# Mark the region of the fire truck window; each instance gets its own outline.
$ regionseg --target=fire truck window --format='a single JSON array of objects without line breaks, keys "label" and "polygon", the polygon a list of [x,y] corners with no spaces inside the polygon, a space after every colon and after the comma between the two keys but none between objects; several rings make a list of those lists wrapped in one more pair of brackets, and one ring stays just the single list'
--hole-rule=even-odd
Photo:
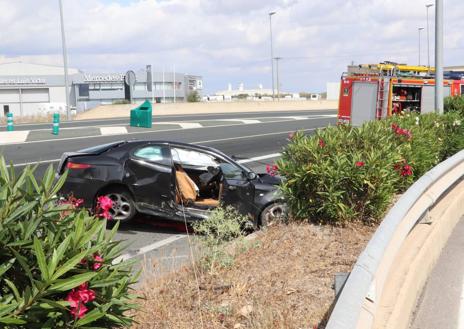
[{"label": "fire truck window", "polygon": [[461,85],[461,93],[459,94],[464,95],[464,85]]},{"label": "fire truck window", "polygon": [[349,94],[349,88],[344,88],[343,95],[344,96],[348,96]]}]

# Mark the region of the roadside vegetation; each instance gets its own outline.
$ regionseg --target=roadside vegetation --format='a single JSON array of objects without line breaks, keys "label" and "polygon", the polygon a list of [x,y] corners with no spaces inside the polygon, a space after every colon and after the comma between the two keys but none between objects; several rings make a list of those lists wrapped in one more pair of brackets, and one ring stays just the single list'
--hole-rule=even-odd
[{"label": "roadside vegetation", "polygon": [[[216,210],[209,221],[195,226],[204,254],[196,263],[170,275],[145,282],[141,292],[142,298],[140,310],[136,314],[134,328],[305,328],[324,328],[334,299],[333,283],[335,274],[350,271],[359,254],[368,242],[382,216],[398,196],[433,166],[464,148],[464,103],[462,99],[446,99],[446,115],[431,114],[419,116],[412,114],[399,115],[385,120],[366,123],[361,127],[339,126],[322,129],[310,137],[298,132],[291,134],[283,156],[276,166],[269,166],[272,175],[276,173],[285,177],[282,189],[293,213],[288,223],[282,223],[260,231],[252,241],[246,241],[241,230],[241,217],[225,210]],[[233,237],[238,238],[237,243],[230,243]]]},{"label": "roadside vegetation", "polygon": [[58,182],[54,182],[54,171],[50,166],[40,183],[34,176],[34,168],[26,167],[18,177],[12,166],[9,170],[3,158],[0,158],[0,328],[58,328],[121,327],[130,325],[132,320],[126,313],[135,307],[134,296],[130,294],[131,286],[135,281],[130,263],[126,262],[113,263],[125,247],[119,242],[112,241],[118,225],[107,235],[106,230],[106,219],[100,217],[108,217],[108,200],[104,199],[99,200],[99,210],[96,216],[90,215],[87,210],[78,209],[82,201],[71,197],[67,200],[58,200],[56,195],[64,181],[66,174]]}]

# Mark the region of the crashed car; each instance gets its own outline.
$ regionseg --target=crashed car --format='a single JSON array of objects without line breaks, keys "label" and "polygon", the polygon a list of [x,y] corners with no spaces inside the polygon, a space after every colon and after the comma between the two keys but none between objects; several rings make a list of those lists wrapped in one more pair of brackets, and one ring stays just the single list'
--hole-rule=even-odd
[{"label": "crashed car", "polygon": [[258,174],[219,151],[212,148],[175,142],[155,141],[120,141],[72,152],[63,153],[56,174],[61,175],[67,170],[67,178],[60,192],[62,196],[72,196],[83,199],[85,207],[94,209],[98,196],[108,196],[113,202],[110,214],[113,219],[128,222],[138,213],[148,214],[178,221],[186,221],[190,222],[207,218],[209,211],[221,205],[234,207],[241,213],[250,217],[254,226],[268,225],[286,215],[286,205],[278,189],[280,178],[266,174]]}]

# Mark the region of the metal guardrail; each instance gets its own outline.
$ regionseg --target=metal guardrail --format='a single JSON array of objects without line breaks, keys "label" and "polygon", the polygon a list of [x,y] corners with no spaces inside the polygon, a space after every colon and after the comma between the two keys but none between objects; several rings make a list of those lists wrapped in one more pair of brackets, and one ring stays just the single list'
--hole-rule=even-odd
[{"label": "metal guardrail", "polygon": [[[372,238],[358,259],[338,299],[329,319],[326,329],[356,329],[366,298],[370,299],[373,291],[374,279],[388,247],[388,252],[397,253],[408,234],[435,203],[451,188],[464,177],[464,171],[451,181],[440,187],[439,193],[432,195],[428,195],[428,200],[421,209],[420,215],[410,219],[408,223],[402,222],[411,209],[433,184],[440,180],[447,172],[464,163],[464,149],[429,171],[410,187],[387,214]],[[390,245],[393,237],[397,238],[397,230],[400,224],[407,227],[398,244]],[[387,267],[391,267],[393,260]]]}]

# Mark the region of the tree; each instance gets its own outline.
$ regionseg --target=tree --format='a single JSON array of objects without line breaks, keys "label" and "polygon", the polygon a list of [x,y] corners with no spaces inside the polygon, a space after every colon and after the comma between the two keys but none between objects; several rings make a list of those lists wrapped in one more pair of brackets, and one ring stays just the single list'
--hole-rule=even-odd
[{"label": "tree", "polygon": [[197,90],[193,90],[195,91],[190,92],[187,97],[187,101],[190,102],[199,102],[200,100],[200,96]]}]

